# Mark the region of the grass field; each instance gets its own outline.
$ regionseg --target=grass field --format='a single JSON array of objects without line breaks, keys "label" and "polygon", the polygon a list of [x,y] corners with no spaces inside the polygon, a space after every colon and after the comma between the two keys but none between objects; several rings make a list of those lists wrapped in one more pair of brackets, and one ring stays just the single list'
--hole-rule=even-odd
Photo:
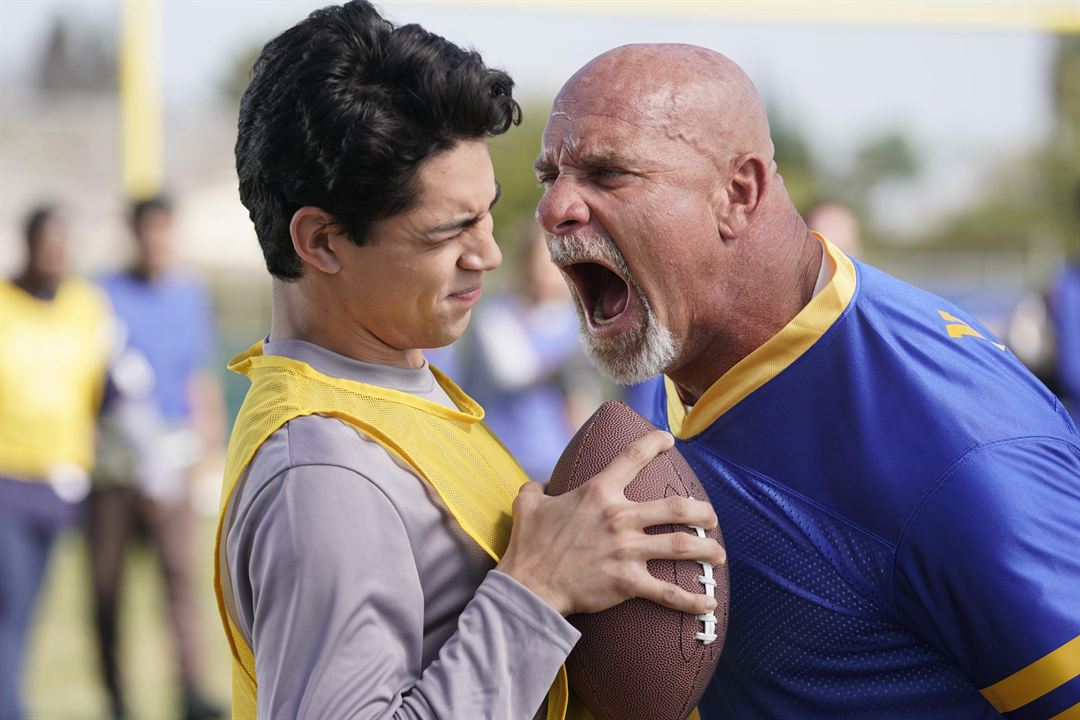
[{"label": "grass field", "polygon": [[[100,684],[97,655],[93,640],[91,597],[86,548],[80,533],[72,532],[58,543],[45,584],[30,642],[30,654],[24,694],[31,720],[103,720],[109,716],[105,692]],[[121,653],[130,717],[134,720],[168,720],[179,716],[178,693],[172,640],[167,621],[161,578],[151,547],[135,543],[130,547],[122,597]],[[211,583],[211,550],[214,518],[203,518],[198,522],[196,555],[202,648],[200,675],[209,696],[226,705],[231,673],[228,652],[217,615]]]}]

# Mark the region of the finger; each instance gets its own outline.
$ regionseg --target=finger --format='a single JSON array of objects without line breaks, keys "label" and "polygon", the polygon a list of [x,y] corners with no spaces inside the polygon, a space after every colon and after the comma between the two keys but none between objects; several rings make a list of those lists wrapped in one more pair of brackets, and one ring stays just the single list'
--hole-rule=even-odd
[{"label": "finger", "polygon": [[710,538],[703,538],[684,532],[675,532],[655,535],[645,535],[639,542],[637,549],[640,558],[647,560],[687,560],[718,565],[726,563],[727,556],[724,547]]},{"label": "finger", "polygon": [[665,498],[636,504],[636,506],[625,511],[636,527],[642,528],[660,525],[676,525],[699,526],[705,529],[715,528],[718,522],[714,509],[710,503],[676,495]]},{"label": "finger", "polygon": [[716,608],[716,599],[702,592],[689,592],[674,584],[659,580],[650,575],[642,577],[636,589],[636,596],[646,599],[672,609],[694,615],[710,613]]},{"label": "finger", "polygon": [[607,467],[596,476],[606,485],[610,484],[622,490],[631,483],[640,471],[660,453],[669,449],[674,446],[674,437],[669,433],[658,430],[653,430],[629,445],[609,463]]}]

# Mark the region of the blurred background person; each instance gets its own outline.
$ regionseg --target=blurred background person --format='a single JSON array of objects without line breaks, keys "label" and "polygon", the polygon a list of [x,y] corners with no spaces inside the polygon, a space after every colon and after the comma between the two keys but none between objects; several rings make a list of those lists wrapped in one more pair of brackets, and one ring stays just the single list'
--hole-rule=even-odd
[{"label": "blurred background person", "polygon": [[1057,350],[1057,390],[1074,420],[1080,423],[1080,250],[1070,261],[1066,262],[1051,289],[1050,310],[1056,334]]},{"label": "blurred background person", "polygon": [[43,206],[31,212],[25,224],[26,263],[14,279],[0,282],[0,719],[15,720],[24,717],[20,688],[27,639],[35,603],[52,548],[59,533],[76,519],[77,507],[89,488],[88,472],[93,460],[93,428],[104,379],[111,327],[107,300],[91,284],[68,276],[70,239],[68,223],[55,207]]},{"label": "blurred background person", "polygon": [[151,539],[162,571],[181,689],[182,716],[187,720],[219,717],[223,710],[203,696],[198,678],[198,628],[192,560],[194,518],[189,489],[191,474],[205,451],[218,449],[223,439],[223,408],[218,384],[208,370],[213,359],[214,330],[209,299],[199,282],[172,267],[173,210],[169,199],[156,197],[133,204],[130,221],[137,252],[132,267],[103,278],[102,285],[116,311],[119,341],[111,369],[98,440],[98,459],[89,506],[89,538],[95,608],[94,614],[103,679],[115,719],[128,716],[117,648],[118,613],[126,547],[137,532]]},{"label": "blurred background person", "polygon": [[823,202],[812,207],[805,215],[805,222],[810,230],[820,233],[847,255],[852,258],[858,259],[862,257],[862,247],[859,229],[859,223],[855,213],[849,206],[838,202]]},{"label": "blurred background person", "polygon": [[543,233],[529,217],[524,229],[525,237],[519,245],[521,257],[517,265],[520,277],[513,292],[494,294],[479,303],[465,343],[459,343],[455,361],[464,387],[486,410],[485,420],[534,481],[547,482],[557,460],[577,429],[601,401],[601,380],[581,353],[578,337],[578,321],[571,296],[560,271],[550,260]]}]

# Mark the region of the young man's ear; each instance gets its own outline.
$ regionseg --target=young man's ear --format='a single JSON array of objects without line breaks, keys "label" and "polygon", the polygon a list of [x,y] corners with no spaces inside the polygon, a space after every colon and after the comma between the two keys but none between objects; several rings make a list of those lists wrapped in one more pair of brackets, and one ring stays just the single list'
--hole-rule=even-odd
[{"label": "young man's ear", "polygon": [[334,250],[334,243],[330,241],[334,235],[341,235],[334,217],[317,207],[304,205],[295,212],[290,223],[290,234],[294,249],[303,262],[327,274],[336,274],[341,268],[341,262]]}]

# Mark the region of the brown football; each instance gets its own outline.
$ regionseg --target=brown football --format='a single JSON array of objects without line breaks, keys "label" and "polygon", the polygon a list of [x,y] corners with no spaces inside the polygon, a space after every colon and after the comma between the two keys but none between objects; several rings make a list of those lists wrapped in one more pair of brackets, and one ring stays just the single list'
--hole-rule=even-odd
[{"label": "brown football", "polygon": [[[643,599],[632,599],[600,613],[575,615],[568,618],[583,634],[567,661],[571,687],[598,720],[683,720],[692,712],[713,674],[723,648],[728,616],[728,574],[726,565],[711,567],[717,606],[712,624],[701,617],[682,613]],[[555,496],[573,490],[604,469],[626,446],[655,428],[626,404],[614,401],[603,404],[575,435],[558,462],[545,492]],[[708,501],[708,496],[682,455],[674,448],[655,457],[624,490],[628,499],[641,502],[677,495]],[[648,561],[648,569],[656,578],[674,583],[691,592],[708,592],[709,569],[695,561]],[[651,533],[683,532],[702,534],[687,526],[666,525],[647,529]],[[703,533],[723,544],[719,528]]]}]

